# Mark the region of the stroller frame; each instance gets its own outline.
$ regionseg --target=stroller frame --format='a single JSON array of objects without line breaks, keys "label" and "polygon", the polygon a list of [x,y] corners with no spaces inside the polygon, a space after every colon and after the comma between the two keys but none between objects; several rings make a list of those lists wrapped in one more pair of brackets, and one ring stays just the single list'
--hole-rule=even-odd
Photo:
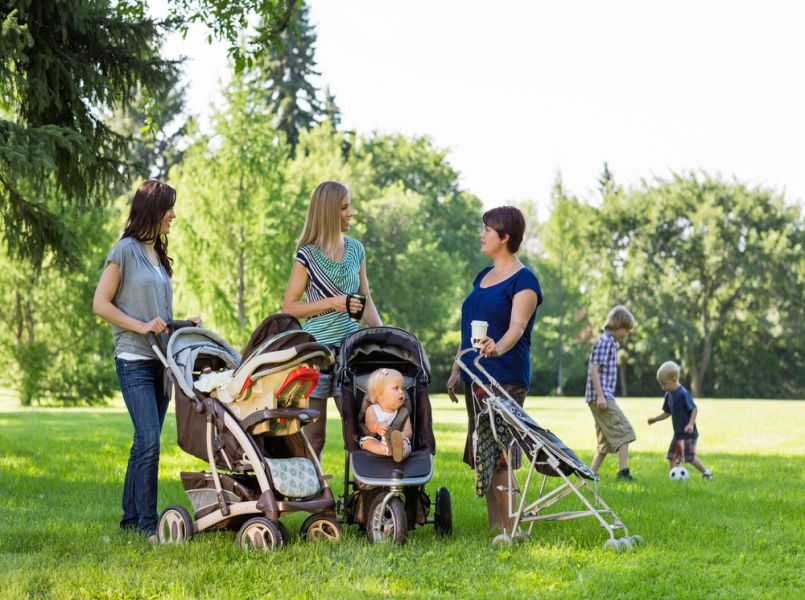
[{"label": "stroller frame", "polygon": [[[258,548],[266,551],[287,545],[289,538],[288,532],[280,520],[282,516],[298,511],[310,513],[302,526],[302,539],[341,539],[340,527],[335,518],[335,499],[327,482],[332,476],[325,474],[308,440],[300,430],[299,435],[305,447],[307,460],[311,461],[319,479],[320,491],[311,499],[278,499],[263,455],[249,431],[252,426],[271,418],[298,419],[303,424],[319,418],[319,412],[309,408],[277,408],[260,410],[243,419],[238,419],[224,403],[194,389],[183,379],[179,369],[167,350],[163,350],[156,336],[149,334],[148,339],[153,351],[165,367],[169,377],[195,413],[206,416],[203,444],[195,450],[184,448],[185,452],[207,461],[211,473],[199,473],[212,480],[212,491],[217,501],[204,509],[204,514],[193,516],[181,505],[171,505],[161,512],[158,527],[158,543],[180,543],[205,530],[231,528],[230,523],[239,526],[238,541],[242,548]],[[293,356],[290,352],[275,352],[273,358],[258,356],[255,360],[244,361],[236,371],[248,363],[254,379],[325,357],[332,361],[331,355],[323,349],[301,347],[304,351]],[[250,490],[252,498],[235,501],[228,497],[222,478],[231,477],[220,471],[251,474],[256,481],[257,489]],[[185,321],[171,321],[169,330],[183,329],[186,334],[199,332],[206,335],[210,333]],[[224,433],[237,443],[239,455],[229,457],[220,438]],[[287,336],[286,332],[271,337],[270,343]],[[239,386],[247,375],[234,380]],[[279,359],[287,358],[286,362],[277,365]],[[268,342],[257,348],[262,351]]]},{"label": "stroller frame", "polygon": [[[510,533],[504,526],[503,533],[494,538],[493,543],[511,545],[515,539],[529,539],[536,521],[562,521],[593,516],[609,535],[604,545],[605,549],[624,550],[643,543],[642,537],[638,535],[629,536],[627,527],[599,495],[596,486],[592,485],[575,470],[577,466],[561,451],[525,425],[496,395],[494,390],[516,405],[515,401],[502,386],[479,362],[483,358],[479,353],[472,365],[487,378],[488,383],[484,383],[462,360],[463,356],[478,350],[471,347],[458,354],[454,363],[479,387],[488,395],[480,401],[487,406],[493,438],[505,451],[507,460],[507,487],[499,486],[498,490],[507,493],[509,519],[514,519]],[[518,443],[515,435],[507,446],[498,436],[494,423],[495,413],[499,414],[509,428],[517,428],[518,434],[532,442],[532,448],[520,448],[530,461],[524,487],[520,489],[512,466],[513,448]],[[583,510],[542,513],[569,495],[575,495],[587,509]],[[536,486],[541,472],[537,500],[527,503],[528,492],[532,485]],[[550,475],[562,478],[562,483],[546,493],[547,482]],[[573,468],[576,482],[563,472],[562,466]],[[529,523],[527,531],[520,527],[525,523]],[[544,453],[545,458],[540,461],[539,454]],[[597,481],[597,475],[589,471],[594,477],[593,481]],[[620,531],[622,536],[615,535]]]}]

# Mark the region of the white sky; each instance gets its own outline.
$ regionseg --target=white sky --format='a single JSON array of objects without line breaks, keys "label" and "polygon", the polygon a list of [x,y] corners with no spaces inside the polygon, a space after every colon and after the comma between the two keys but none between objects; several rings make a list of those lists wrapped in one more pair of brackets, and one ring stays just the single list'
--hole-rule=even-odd
[{"label": "white sky", "polygon": [[[796,1],[646,1],[408,0],[314,0],[309,3],[318,38],[316,55],[323,85],[329,85],[343,114],[342,126],[364,133],[375,131],[430,135],[437,146],[450,149],[449,160],[461,173],[464,187],[479,195],[487,208],[510,200],[537,199],[543,220],[547,215],[550,190],[558,170],[570,191],[584,198],[593,196],[604,161],[624,185],[679,170],[698,169],[784,190],[789,201],[805,200],[805,3]],[[200,32],[167,44],[167,52],[187,55],[186,73],[191,84],[188,100],[191,111],[205,116],[216,99],[219,79],[228,77],[224,46],[209,46]]]}]

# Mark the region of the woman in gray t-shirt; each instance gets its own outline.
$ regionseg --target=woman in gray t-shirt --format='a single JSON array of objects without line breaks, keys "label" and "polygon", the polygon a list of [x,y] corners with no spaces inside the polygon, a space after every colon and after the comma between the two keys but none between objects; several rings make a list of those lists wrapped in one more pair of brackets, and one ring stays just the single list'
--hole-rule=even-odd
[{"label": "woman in gray t-shirt", "polygon": [[[169,402],[169,396],[164,384],[164,368],[146,340],[147,333],[162,334],[172,318],[172,260],[167,253],[167,240],[174,217],[175,190],[162,182],[151,180],[141,184],[134,196],[123,234],[109,253],[94,296],[93,312],[111,324],[115,344],[116,368],[121,391],[134,427],[134,434],[124,483],[121,528],[139,530],[150,536],[155,533],[157,525],[157,487],[161,429]],[[193,317],[193,322],[200,326],[201,320]]]}]

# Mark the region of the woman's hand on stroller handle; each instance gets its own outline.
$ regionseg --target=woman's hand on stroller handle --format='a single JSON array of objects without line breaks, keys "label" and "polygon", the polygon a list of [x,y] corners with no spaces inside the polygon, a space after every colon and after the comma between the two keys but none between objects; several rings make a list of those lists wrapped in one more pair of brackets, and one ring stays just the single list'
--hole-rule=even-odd
[{"label": "woman's hand on stroller handle", "polygon": [[172,333],[177,330],[186,327],[201,326],[201,317],[193,317],[187,320],[164,320],[158,317],[145,324],[145,331],[141,332],[146,335],[148,343],[152,346],[158,346],[158,339],[156,335],[168,330]]}]

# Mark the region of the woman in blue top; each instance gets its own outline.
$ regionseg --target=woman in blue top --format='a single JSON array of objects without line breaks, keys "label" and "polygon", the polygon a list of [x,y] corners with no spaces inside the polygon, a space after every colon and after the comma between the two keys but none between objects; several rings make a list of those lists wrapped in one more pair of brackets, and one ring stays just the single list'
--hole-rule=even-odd
[{"label": "woman in blue top", "polygon": [[[349,191],[340,183],[329,181],[320,184],[313,193],[303,231],[297,243],[297,252],[283,302],[283,311],[301,319],[306,319],[303,328],[314,336],[319,343],[326,344],[337,350],[345,338],[358,329],[358,322],[350,317],[363,311],[363,319],[371,326],[381,326],[382,322],[371,297],[366,270],[365,249],[359,241],[343,234],[349,230],[352,211]],[[320,373],[319,383],[310,395],[310,406],[320,412],[319,420],[305,426],[305,433],[318,457],[325,444],[327,399],[333,397],[337,404],[341,395],[330,369]],[[360,293],[365,297],[365,302],[349,295]]]},{"label": "woman in blue top", "polygon": [[[114,339],[116,369],[122,395],[134,427],[134,432],[123,489],[121,528],[138,530],[150,536],[155,533],[157,524],[157,489],[161,431],[170,397],[164,382],[164,368],[145,338],[148,333],[162,334],[172,316],[172,260],[167,253],[168,237],[175,214],[174,207],[177,192],[162,181],[144,181],[135,193],[123,234],[108,255],[94,295],[93,312],[111,324]],[[195,317],[189,320],[200,326],[201,320]]]},{"label": "woman in blue top", "polygon": [[[473,320],[486,321],[488,325],[487,336],[480,341],[479,353],[484,357],[483,366],[521,406],[524,402],[530,383],[530,358],[531,336],[537,307],[543,301],[539,282],[535,274],[521,263],[516,255],[522,241],[525,230],[525,219],[518,208],[504,206],[487,211],[483,216],[484,227],[480,235],[482,253],[493,260],[493,266],[483,269],[475,278],[472,290],[462,304],[462,338],[459,352],[471,346],[471,324]],[[486,496],[489,528],[509,527],[507,494],[496,489],[507,484],[507,467],[503,462],[497,468]],[[481,390],[473,390],[469,376],[462,372],[462,378],[465,382],[465,401],[468,413],[468,432],[463,461],[474,468],[472,445],[476,416],[476,404],[472,395]],[[455,364],[447,384],[448,392],[452,394],[459,377],[459,368]],[[474,370],[470,361],[469,367]]]}]

